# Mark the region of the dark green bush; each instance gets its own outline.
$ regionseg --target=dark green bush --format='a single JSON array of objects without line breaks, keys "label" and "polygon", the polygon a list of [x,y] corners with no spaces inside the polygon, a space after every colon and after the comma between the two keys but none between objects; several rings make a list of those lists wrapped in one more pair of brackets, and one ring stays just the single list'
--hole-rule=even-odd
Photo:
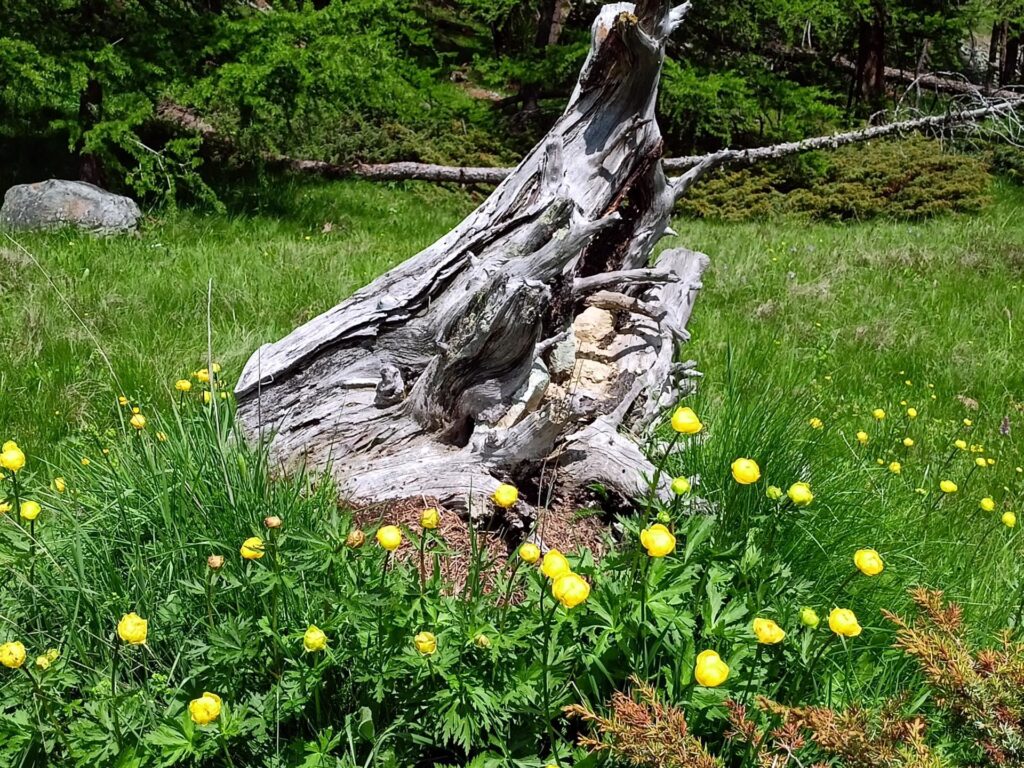
[{"label": "dark green bush", "polygon": [[732,221],[755,219],[780,214],[793,214],[821,220],[866,219],[879,216],[897,219],[917,219],[941,214],[978,211],[987,201],[987,194],[992,178],[986,161],[977,156],[946,152],[940,142],[921,137],[897,141],[880,141],[747,169],[724,170],[695,187],[679,206],[686,215]]}]

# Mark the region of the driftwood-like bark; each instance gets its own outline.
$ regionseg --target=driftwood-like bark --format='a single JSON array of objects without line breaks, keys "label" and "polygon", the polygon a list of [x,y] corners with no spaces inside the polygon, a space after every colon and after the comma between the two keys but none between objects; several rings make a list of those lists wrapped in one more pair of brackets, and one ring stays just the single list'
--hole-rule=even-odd
[{"label": "driftwood-like bark", "polygon": [[[527,526],[540,497],[551,489],[568,498],[596,482],[626,501],[644,493],[655,473],[640,444],[664,411],[690,389],[694,366],[675,362],[707,257],[685,249],[666,250],[650,265],[653,248],[666,230],[673,203],[691,181],[666,179],[661,166],[662,139],[653,113],[666,40],[686,11],[657,0],[603,6],[593,26],[592,46],[565,112],[546,137],[469,217],[439,241],[276,343],[264,345],[249,360],[236,387],[239,420],[251,436],[268,436],[272,458],[286,467],[330,468],[344,497],[361,503],[423,495],[484,516],[492,514],[488,497],[502,480],[521,487],[524,500],[506,516],[509,524]],[[554,486],[536,487],[541,474]],[[657,492],[667,494],[667,479],[661,479]]]}]

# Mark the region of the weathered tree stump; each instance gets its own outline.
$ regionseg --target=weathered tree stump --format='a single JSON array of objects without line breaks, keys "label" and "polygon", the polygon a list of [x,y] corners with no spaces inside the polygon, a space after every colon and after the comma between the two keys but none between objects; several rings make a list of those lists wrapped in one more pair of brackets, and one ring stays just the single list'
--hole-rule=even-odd
[{"label": "weathered tree stump", "polygon": [[[603,6],[594,24],[591,48],[567,108],[548,135],[471,215],[439,241],[276,343],[264,345],[248,361],[236,389],[239,419],[251,438],[268,437],[271,457],[285,468],[329,468],[345,497],[356,502],[379,502],[424,494],[455,508],[490,515],[489,494],[503,481],[568,497],[597,482],[627,501],[646,492],[655,473],[641,446],[666,410],[691,388],[693,365],[675,361],[708,258],[687,249],[667,249],[651,264],[653,248],[666,231],[674,202],[705,168],[700,164],[676,180],[667,180],[661,165],[662,141],[654,111],[666,40],[689,6],[644,0]],[[539,499],[526,497],[510,514],[511,525],[528,525]],[[667,479],[660,479],[658,493],[667,493]]]}]

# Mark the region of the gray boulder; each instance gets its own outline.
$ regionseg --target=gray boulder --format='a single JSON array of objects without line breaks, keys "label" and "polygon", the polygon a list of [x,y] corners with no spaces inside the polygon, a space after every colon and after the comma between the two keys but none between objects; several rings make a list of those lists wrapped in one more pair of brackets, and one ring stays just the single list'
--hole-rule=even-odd
[{"label": "gray boulder", "polygon": [[51,179],[42,182],[14,186],[7,190],[0,212],[0,227],[16,230],[50,230],[71,226],[98,234],[112,234],[135,231],[142,212],[133,199],[108,192],[94,185],[77,181]]}]

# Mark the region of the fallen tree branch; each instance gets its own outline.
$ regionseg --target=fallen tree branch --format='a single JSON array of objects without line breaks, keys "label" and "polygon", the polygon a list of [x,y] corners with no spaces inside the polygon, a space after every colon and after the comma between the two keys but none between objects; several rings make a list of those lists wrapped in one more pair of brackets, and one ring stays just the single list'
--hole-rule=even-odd
[{"label": "fallen tree branch", "polygon": [[[1004,88],[988,90],[964,78],[950,74],[936,73],[918,73],[893,67],[884,67],[884,76],[886,80],[905,82],[913,88],[917,87],[946,93],[977,96],[992,99],[1007,101],[1024,100],[1024,92]],[[838,54],[832,60],[835,64],[844,69],[855,72],[857,68],[856,63]]]}]

